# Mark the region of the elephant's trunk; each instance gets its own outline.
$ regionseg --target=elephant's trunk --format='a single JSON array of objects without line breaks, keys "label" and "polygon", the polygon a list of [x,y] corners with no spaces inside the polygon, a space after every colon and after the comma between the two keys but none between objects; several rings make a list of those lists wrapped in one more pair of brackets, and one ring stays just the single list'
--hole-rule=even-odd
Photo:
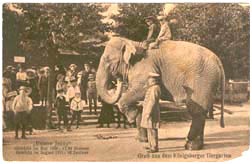
[{"label": "elephant's trunk", "polygon": [[110,104],[115,104],[119,99],[121,95],[122,89],[122,87],[117,87],[117,89],[110,89],[110,87],[112,83],[111,75],[109,73],[109,68],[108,63],[105,62],[102,57],[97,71],[96,78],[96,85],[98,93],[102,100]]}]

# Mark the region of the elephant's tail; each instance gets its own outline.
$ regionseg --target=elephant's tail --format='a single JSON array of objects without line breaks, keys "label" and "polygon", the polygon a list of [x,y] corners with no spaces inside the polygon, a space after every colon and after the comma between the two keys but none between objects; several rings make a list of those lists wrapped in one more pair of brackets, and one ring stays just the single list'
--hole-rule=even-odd
[{"label": "elephant's tail", "polygon": [[220,90],[221,88],[221,116],[220,121],[220,125],[223,129],[225,127],[224,120],[224,109],[225,93],[225,74],[223,66],[219,58],[217,56],[217,63],[220,69],[221,73]]}]

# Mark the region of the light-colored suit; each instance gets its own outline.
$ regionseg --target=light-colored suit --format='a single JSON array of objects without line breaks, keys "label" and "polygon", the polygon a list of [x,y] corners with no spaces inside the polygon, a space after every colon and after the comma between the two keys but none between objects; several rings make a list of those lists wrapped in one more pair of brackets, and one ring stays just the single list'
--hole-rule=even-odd
[{"label": "light-colored suit", "polygon": [[159,85],[154,85],[152,86],[151,86],[147,89],[143,105],[143,111],[142,116],[141,127],[146,128],[153,128],[155,129],[159,128],[160,115],[160,111],[159,102],[161,92],[160,87]]}]

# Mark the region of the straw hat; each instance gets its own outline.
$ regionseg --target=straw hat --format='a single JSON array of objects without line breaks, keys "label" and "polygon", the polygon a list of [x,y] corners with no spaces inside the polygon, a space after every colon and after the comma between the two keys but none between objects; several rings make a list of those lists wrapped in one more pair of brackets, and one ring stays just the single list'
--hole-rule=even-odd
[{"label": "straw hat", "polygon": [[94,74],[89,74],[88,79],[88,80],[93,79],[95,78]]},{"label": "straw hat", "polygon": [[32,79],[35,78],[36,74],[36,71],[32,69],[27,69],[26,72],[27,73],[27,77],[28,79]]},{"label": "straw hat", "polygon": [[160,74],[151,72],[149,72],[148,77],[160,77]]},{"label": "straw hat", "polygon": [[15,91],[10,91],[12,92],[8,92],[7,95],[8,98],[15,96],[17,96],[17,92]]},{"label": "straw hat", "polygon": [[164,20],[168,17],[161,15],[156,17],[158,18],[157,19],[160,21],[160,20]]},{"label": "straw hat", "polygon": [[70,69],[72,67],[77,68],[77,65],[75,64],[70,64],[69,67]]},{"label": "straw hat", "polygon": [[19,91],[23,90],[28,94],[26,95],[30,95],[32,91],[32,89],[30,87],[20,86],[21,87],[17,90]]}]

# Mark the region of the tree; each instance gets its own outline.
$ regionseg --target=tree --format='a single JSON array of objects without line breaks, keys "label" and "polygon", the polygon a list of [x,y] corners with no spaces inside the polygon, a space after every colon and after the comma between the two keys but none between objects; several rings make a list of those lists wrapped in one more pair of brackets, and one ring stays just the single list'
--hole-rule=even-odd
[{"label": "tree", "polygon": [[[54,77],[54,67],[56,64],[60,64],[57,57],[60,49],[73,50],[80,54],[88,54],[94,55],[102,50],[96,47],[96,44],[102,42],[108,38],[103,34],[107,29],[107,25],[101,22],[102,17],[99,12],[103,11],[103,9],[100,5],[92,4],[50,4],[32,3],[34,4],[24,3],[16,4],[16,8],[23,12],[14,20],[20,20],[18,25],[20,38],[17,42],[22,48],[27,56],[33,63],[46,64],[51,68],[51,73],[50,71],[48,90],[52,90],[55,78]],[[52,92],[48,92],[49,108],[50,110],[52,99]],[[8,33],[8,29],[3,29]],[[96,57],[98,58],[101,53]]]},{"label": "tree", "polygon": [[217,54],[221,59],[225,69],[226,77],[234,79],[239,78],[249,78],[249,36],[250,38],[249,29],[249,8],[245,8],[237,4],[178,4],[169,15],[168,18],[177,20],[177,24],[173,24],[171,25],[173,37],[174,40],[183,40],[188,41],[205,46]]},{"label": "tree", "polygon": [[123,4],[119,5],[120,10],[120,14],[114,16],[113,18],[117,23],[117,25],[113,30],[118,33],[122,36],[136,41],[142,41],[147,38],[148,28],[144,20],[144,18],[148,16],[152,16],[156,17],[159,13],[159,12],[163,10],[163,4],[137,4],[131,3],[133,4]]},{"label": "tree", "polygon": [[19,16],[17,13],[10,10],[9,9],[7,4],[4,4],[3,7],[3,62],[4,60],[3,65],[4,66],[13,62],[13,60],[14,56],[21,55],[22,55],[22,50],[19,44],[21,39],[20,33],[21,31],[20,27],[21,21],[19,18]]},{"label": "tree", "polygon": [[35,60],[41,61],[42,58],[46,58],[52,55],[57,54],[59,49],[62,49],[75,51],[80,54],[93,55],[97,55],[98,58],[102,49],[97,48],[96,44],[100,43],[107,39],[105,35],[103,34],[106,29],[107,31],[107,25],[101,22],[102,16],[98,13],[104,10],[101,6],[94,4],[26,4],[17,4],[23,11],[22,20],[23,24],[22,39],[20,43],[25,52]]}]

